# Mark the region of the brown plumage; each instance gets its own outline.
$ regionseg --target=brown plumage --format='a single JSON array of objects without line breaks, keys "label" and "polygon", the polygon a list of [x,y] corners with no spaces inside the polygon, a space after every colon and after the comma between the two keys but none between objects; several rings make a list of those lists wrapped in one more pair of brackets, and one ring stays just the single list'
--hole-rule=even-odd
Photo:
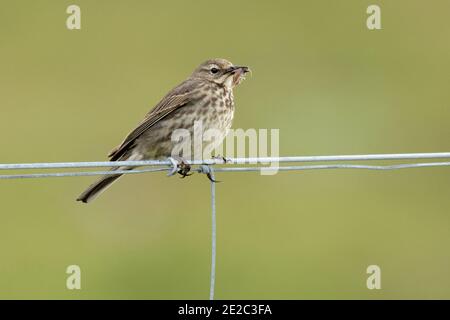
[{"label": "brown plumage", "polygon": [[[136,128],[128,134],[121,144],[110,152],[109,157],[111,161],[158,159],[163,159],[171,156],[176,143],[172,139],[172,135],[175,130],[182,129],[186,130],[192,135],[195,121],[202,121],[203,131],[214,128],[220,134],[216,140],[219,144],[226,135],[231,126],[234,112],[233,89],[243,79],[245,74],[249,71],[248,67],[235,66],[225,59],[211,59],[201,64],[189,78],[173,89],[150,111]],[[77,201],[87,202],[91,201],[122,175],[105,175],[95,182],[77,198]],[[183,155],[183,159],[192,159],[195,154],[195,150],[191,150],[191,152]],[[110,170],[132,170],[132,167],[117,167]]]}]

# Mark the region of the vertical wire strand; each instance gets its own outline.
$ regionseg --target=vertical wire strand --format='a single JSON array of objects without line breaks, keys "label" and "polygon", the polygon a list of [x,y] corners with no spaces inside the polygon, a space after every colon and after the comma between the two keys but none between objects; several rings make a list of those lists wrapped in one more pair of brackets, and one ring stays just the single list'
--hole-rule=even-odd
[{"label": "vertical wire strand", "polygon": [[213,169],[212,167],[209,167],[211,180],[211,209],[212,213],[211,218],[211,225],[212,223],[211,230],[211,266],[210,289],[210,300],[214,300],[215,287],[216,255],[216,217],[215,194],[215,179]]}]

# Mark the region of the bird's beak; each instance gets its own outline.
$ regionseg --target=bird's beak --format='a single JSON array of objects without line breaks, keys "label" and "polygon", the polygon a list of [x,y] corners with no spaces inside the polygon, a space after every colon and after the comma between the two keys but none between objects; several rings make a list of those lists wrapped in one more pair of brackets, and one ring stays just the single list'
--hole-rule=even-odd
[{"label": "bird's beak", "polygon": [[230,73],[235,73],[244,74],[250,72],[251,72],[250,68],[246,66],[233,66],[228,69],[229,74]]},{"label": "bird's beak", "polygon": [[233,86],[235,86],[241,83],[245,78],[245,74],[249,72],[251,72],[249,68],[245,66],[233,66],[229,68],[227,73],[231,76],[232,76],[233,81],[232,79]]}]

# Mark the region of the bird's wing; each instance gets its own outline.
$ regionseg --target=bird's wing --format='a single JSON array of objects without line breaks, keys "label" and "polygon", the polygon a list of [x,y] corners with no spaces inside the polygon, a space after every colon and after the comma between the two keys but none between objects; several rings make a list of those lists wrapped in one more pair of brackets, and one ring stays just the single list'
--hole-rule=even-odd
[{"label": "bird's wing", "polygon": [[133,146],[133,144],[137,138],[139,138],[142,134],[171,113],[189,103],[192,99],[192,92],[198,82],[194,80],[187,80],[172,90],[148,113],[143,120],[134,130],[130,132],[121,144],[110,152],[108,156],[111,161],[116,161]]}]

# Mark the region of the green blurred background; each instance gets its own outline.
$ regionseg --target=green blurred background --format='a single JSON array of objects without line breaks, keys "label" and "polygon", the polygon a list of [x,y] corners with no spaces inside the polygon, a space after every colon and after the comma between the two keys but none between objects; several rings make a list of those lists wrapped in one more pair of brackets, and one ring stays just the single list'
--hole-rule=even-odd
[{"label": "green blurred background", "polygon": [[[449,0],[430,1],[312,1],[86,1],[2,1],[0,7],[0,163],[83,161],[100,161],[168,90],[187,77],[201,61],[215,56],[251,66],[253,73],[236,91],[235,128],[280,128],[280,155],[313,155],[449,151],[450,51]],[[373,172],[346,170],[308,171],[264,176],[254,173],[216,175],[224,183],[217,184],[218,246],[216,297],[220,299],[397,298],[450,298],[450,171],[446,167],[387,172]],[[90,177],[0,181],[0,298],[99,298],[208,299],[210,263],[210,211],[209,182],[200,174],[187,179],[167,178],[163,173],[127,176],[87,207],[73,199],[94,179]],[[367,5],[380,4],[382,11],[382,31],[370,31],[365,27]],[[78,264],[82,271],[82,291],[70,291],[65,288],[67,265]],[[82,8],[82,30],[66,30],[67,6],[75,3]],[[373,263],[382,269],[382,290],[366,289],[366,268]]]}]

